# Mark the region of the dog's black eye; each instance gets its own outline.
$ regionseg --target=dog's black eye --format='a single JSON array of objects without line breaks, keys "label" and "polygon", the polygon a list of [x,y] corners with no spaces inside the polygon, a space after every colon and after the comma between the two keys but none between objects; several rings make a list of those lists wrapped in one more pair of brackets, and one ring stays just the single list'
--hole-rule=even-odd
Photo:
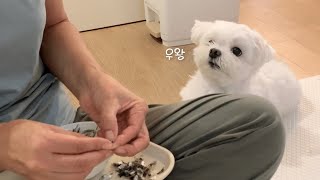
[{"label": "dog's black eye", "polygon": [[209,43],[214,44],[214,41],[212,40],[210,40]]},{"label": "dog's black eye", "polygon": [[232,49],[232,53],[238,57],[242,55],[242,53],[241,49],[237,47],[233,47]]}]

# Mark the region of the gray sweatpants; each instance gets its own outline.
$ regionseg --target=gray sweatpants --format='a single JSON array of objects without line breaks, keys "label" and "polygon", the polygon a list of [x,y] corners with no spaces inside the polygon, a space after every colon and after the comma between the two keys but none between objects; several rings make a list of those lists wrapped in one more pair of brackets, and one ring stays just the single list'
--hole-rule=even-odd
[{"label": "gray sweatpants", "polygon": [[[175,155],[176,163],[174,169],[167,179],[171,180],[242,180],[257,179],[259,180],[270,179],[275,172],[281,160],[283,154],[285,141],[284,129],[278,113],[270,103],[261,98],[254,96],[216,94],[205,96],[192,100],[169,105],[151,105],[146,120],[150,135],[151,141],[169,149]],[[75,118],[80,118],[80,114]]]}]

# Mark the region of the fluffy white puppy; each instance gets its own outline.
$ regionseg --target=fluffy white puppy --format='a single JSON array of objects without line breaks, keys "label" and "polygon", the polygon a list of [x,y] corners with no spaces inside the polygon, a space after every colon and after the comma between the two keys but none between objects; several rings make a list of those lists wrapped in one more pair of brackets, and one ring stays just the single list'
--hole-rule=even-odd
[{"label": "fluffy white puppy", "polygon": [[261,35],[244,25],[238,24],[231,22],[220,21],[212,22],[204,22],[196,21],[192,31],[192,40],[197,46],[194,50],[194,60],[198,68],[197,72],[192,76],[190,80],[181,91],[180,94],[183,100],[194,98],[208,94],[217,93],[240,94],[251,94],[261,96],[273,103],[282,116],[294,110],[299,103],[301,92],[300,86],[294,75],[284,63],[276,60],[275,52],[271,46],[263,39]]}]

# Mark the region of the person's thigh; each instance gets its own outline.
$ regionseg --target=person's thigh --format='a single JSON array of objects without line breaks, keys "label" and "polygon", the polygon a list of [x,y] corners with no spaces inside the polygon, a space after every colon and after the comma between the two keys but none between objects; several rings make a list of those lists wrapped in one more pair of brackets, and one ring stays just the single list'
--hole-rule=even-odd
[{"label": "person's thigh", "polygon": [[176,159],[176,163],[173,172],[169,175],[168,179],[179,180],[197,179],[202,180],[235,180],[258,179],[268,179],[272,177],[280,162],[284,149],[285,140],[283,127],[278,113],[270,103],[261,98],[254,96],[246,96],[217,94],[215,95],[209,95],[192,100],[170,105],[151,107],[147,115],[147,124],[150,134],[151,141],[167,148],[173,153]]}]

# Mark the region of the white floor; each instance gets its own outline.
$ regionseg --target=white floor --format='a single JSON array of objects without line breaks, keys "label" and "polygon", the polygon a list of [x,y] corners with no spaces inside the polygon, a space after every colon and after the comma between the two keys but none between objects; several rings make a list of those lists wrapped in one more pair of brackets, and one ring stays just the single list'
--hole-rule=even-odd
[{"label": "white floor", "polygon": [[286,120],[285,124],[287,132],[287,137],[286,150],[281,164],[278,170],[272,180],[315,180],[320,179],[320,76],[316,76],[310,78],[304,79],[300,81],[303,91],[303,95],[299,109],[297,113],[292,115],[291,120]]}]

